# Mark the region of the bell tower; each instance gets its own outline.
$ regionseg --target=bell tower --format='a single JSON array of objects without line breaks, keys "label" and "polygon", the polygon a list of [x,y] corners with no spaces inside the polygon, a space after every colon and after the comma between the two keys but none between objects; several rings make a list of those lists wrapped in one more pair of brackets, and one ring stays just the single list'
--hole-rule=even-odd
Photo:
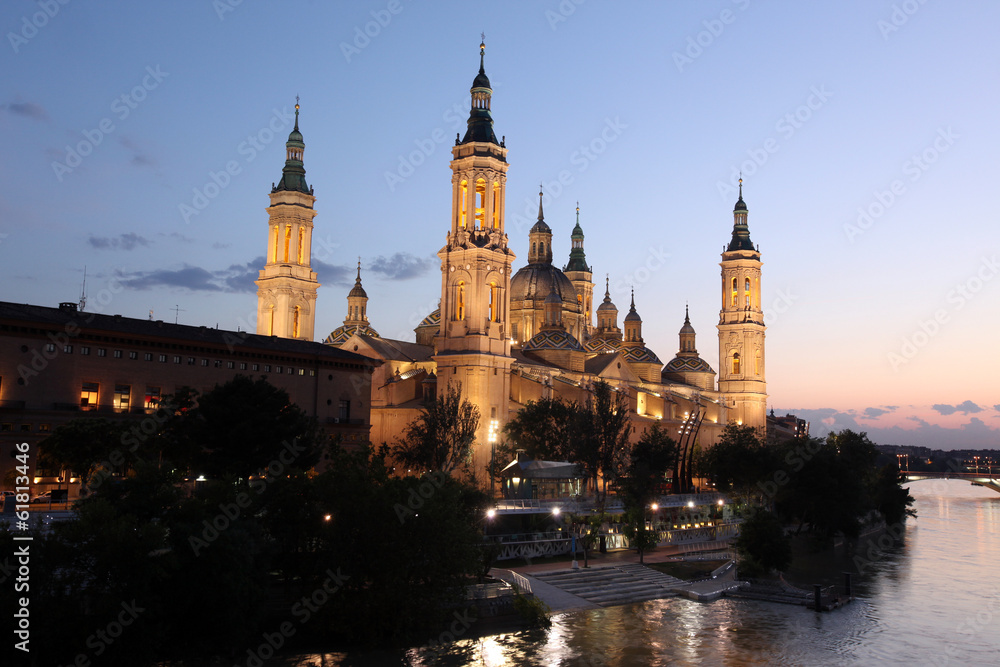
[{"label": "bell tower", "polygon": [[313,190],[306,183],[303,163],[304,143],[298,125],[299,107],[298,98],[295,107],[295,125],[286,142],[286,161],[279,184],[273,186],[270,195],[268,242],[265,266],[255,283],[258,287],[257,334],[312,341],[314,337],[315,308],[318,286],[317,274],[311,269],[311,239],[315,212]]},{"label": "bell tower", "polygon": [[471,106],[466,135],[452,147],[453,158],[451,162],[453,201],[450,224],[445,246],[438,252],[442,270],[441,321],[435,356],[439,388],[455,382],[461,383],[463,398],[479,407],[480,419],[472,469],[478,472],[485,468],[489,455],[488,433],[504,426],[508,416],[511,363],[508,318],[510,295],[511,267],[515,256],[509,248],[504,226],[507,153],[504,142],[497,140],[493,128],[490,82],[484,70],[485,43],[480,43],[480,69],[471,87]]},{"label": "bell tower", "polygon": [[569,262],[563,270],[576,289],[581,312],[583,316],[583,326],[581,330],[580,340],[581,344],[593,334],[593,313],[592,309],[594,286],[592,279],[592,269],[587,263],[584,248],[584,234],[579,221],[580,207],[577,201],[576,212],[576,224],[571,235],[571,248]]},{"label": "bell tower", "polygon": [[766,428],[766,405],[765,358],[764,353],[765,327],[761,303],[761,265],[760,254],[751,241],[747,221],[748,209],[742,197],[742,179],[740,179],[739,198],[734,208],[734,225],[731,240],[722,255],[721,267],[722,285],[722,307],[718,326],[719,338],[719,392],[724,394],[729,408],[729,420],[759,428]]}]

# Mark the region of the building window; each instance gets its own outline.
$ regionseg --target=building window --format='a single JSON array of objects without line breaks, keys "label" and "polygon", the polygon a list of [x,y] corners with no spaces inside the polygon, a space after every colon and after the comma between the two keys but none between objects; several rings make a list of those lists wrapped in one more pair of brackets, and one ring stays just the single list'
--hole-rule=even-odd
[{"label": "building window", "polygon": [[202,359],[201,360],[201,364],[199,364],[203,367],[207,367],[209,364],[209,360],[204,358]]},{"label": "building window", "polygon": [[144,407],[147,409],[156,409],[159,405],[161,397],[161,387],[155,387],[147,386],[146,389],[144,401]]},{"label": "building window", "polygon": [[68,344],[64,345],[63,352],[67,354],[72,354],[73,350],[73,346]]},{"label": "building window", "polygon": [[345,422],[349,421],[350,417],[350,401],[345,399],[339,400],[338,413],[338,417],[341,422]]},{"label": "building window", "polygon": [[5,423],[7,422],[0,424],[0,432],[9,432],[13,431],[13,424],[11,423]]},{"label": "building window", "polygon": [[499,191],[499,183],[494,181],[493,188],[493,196],[492,200],[493,214],[493,221],[492,225],[494,229],[499,229],[499,204],[500,200]]},{"label": "building window", "polygon": [[310,377],[314,377],[315,375],[316,374],[314,369],[310,369],[309,374]]},{"label": "building window", "polygon": [[299,337],[300,323],[300,314],[301,310],[299,306],[295,306],[293,310],[293,318],[292,337],[295,338]]},{"label": "building window", "polygon": [[24,423],[20,424],[20,431],[23,432],[30,432],[31,430],[31,424],[29,423]]},{"label": "building window", "polygon": [[476,180],[476,207],[474,212],[475,218],[474,229],[480,230],[485,228],[485,205],[486,183],[483,179]]},{"label": "building window", "polygon": [[123,354],[123,350],[117,349],[113,351],[113,357],[117,359],[118,359],[122,358]]},{"label": "building window", "polygon": [[115,387],[113,399],[113,406],[116,411],[125,412],[128,410],[130,401],[130,385],[116,384]]},{"label": "building window", "polygon": [[740,374],[741,370],[741,362],[739,353],[734,353],[732,363],[732,371],[734,375]]},{"label": "building window", "polygon": [[467,211],[468,183],[464,179],[461,183],[460,202],[460,211],[459,228],[466,228]]},{"label": "building window", "polygon": [[299,369],[298,370],[298,375],[303,376],[305,373],[305,369],[301,368]]},{"label": "building window", "polygon": [[289,253],[291,238],[291,225],[286,224],[285,228],[284,247],[283,260],[286,264],[289,260]]},{"label": "building window", "polygon": [[738,287],[737,278],[734,277],[732,280],[731,306],[738,306]]},{"label": "building window", "polygon": [[297,258],[297,264],[304,264],[304,249],[305,243],[304,241],[305,231],[303,227],[299,227],[298,239]]},{"label": "building window", "polygon": [[167,355],[163,354],[160,354],[158,358],[160,363],[166,363],[167,361]]},{"label": "building window", "polygon": [[98,403],[99,387],[99,383],[93,382],[83,382],[82,385],[80,404],[81,409],[86,410],[95,409]]},{"label": "building window", "polygon": [[259,364],[252,364],[251,369],[253,372],[259,371]]},{"label": "building window", "polygon": [[278,366],[275,368],[275,372],[278,374],[282,374],[283,370],[283,368],[282,366]]},{"label": "building window", "polygon": [[457,320],[463,320],[465,317],[465,285],[464,281],[459,281],[457,287],[455,318]]},{"label": "building window", "polygon": [[97,351],[97,356],[100,357],[106,357],[106,352],[108,351],[104,348],[98,348]]},{"label": "building window", "polygon": [[745,305],[748,309],[751,305],[751,282],[749,278],[745,278]]},{"label": "building window", "polygon": [[512,324],[511,335],[512,339],[516,342],[518,339],[518,326],[516,322]]},{"label": "building window", "polygon": [[38,431],[41,432],[50,432],[51,430],[51,425],[46,423],[41,423],[38,427]]},{"label": "building window", "polygon": [[264,372],[267,373],[271,372],[271,366],[269,365],[264,365]]},{"label": "building window", "polygon": [[235,367],[235,363],[232,361],[228,361],[227,364],[227,368],[230,369],[234,369]]},{"label": "building window", "polygon": [[55,344],[51,343],[47,343],[45,347],[45,351],[50,353],[54,353],[56,350]]},{"label": "building window", "polygon": [[182,360],[181,356],[177,355],[174,355],[173,359],[173,363],[176,364],[181,364],[181,360]]},{"label": "building window", "polygon": [[239,369],[242,370],[247,370],[247,363],[245,362],[241,362],[239,366]]},{"label": "building window", "polygon": [[196,361],[197,360],[193,357],[188,357],[187,360],[187,365],[195,365]]},{"label": "building window", "polygon": [[90,355],[90,348],[86,346],[82,346],[80,350],[80,354],[83,355]]}]

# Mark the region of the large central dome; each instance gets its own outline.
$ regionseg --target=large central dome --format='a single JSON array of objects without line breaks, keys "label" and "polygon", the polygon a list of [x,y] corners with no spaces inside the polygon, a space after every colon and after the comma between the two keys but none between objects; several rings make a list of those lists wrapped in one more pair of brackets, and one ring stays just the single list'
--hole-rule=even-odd
[{"label": "large central dome", "polygon": [[510,295],[511,301],[543,301],[550,293],[554,292],[559,295],[564,304],[577,304],[577,292],[572,283],[563,272],[551,264],[536,263],[520,268],[511,279]]}]

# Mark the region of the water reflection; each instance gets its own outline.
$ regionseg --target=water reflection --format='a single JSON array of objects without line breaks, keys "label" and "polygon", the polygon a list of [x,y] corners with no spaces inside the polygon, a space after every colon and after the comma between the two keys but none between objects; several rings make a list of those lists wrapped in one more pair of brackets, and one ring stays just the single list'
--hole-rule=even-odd
[{"label": "water reflection", "polygon": [[711,665],[939,665],[996,664],[1000,653],[1000,583],[995,583],[996,560],[1000,553],[1000,494],[959,481],[937,481],[912,484],[919,519],[908,521],[901,543],[877,545],[871,559],[845,559],[819,555],[815,569],[838,581],[842,570],[855,565],[863,572],[855,581],[856,602],[838,611],[821,614],[799,607],[729,598],[706,604],[675,598],[619,607],[556,615],[549,630],[524,631],[460,641],[438,652],[425,649],[358,655],[320,655],[301,658],[299,665],[529,665],[591,667],[706,664]]}]

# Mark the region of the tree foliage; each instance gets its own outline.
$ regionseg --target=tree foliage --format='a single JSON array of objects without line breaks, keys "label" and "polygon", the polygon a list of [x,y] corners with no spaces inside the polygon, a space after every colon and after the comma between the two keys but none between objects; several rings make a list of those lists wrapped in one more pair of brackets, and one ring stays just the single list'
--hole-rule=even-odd
[{"label": "tree foliage", "polygon": [[573,447],[576,436],[576,414],[580,407],[574,402],[567,403],[558,398],[544,398],[537,401],[530,401],[522,407],[504,427],[505,434],[516,444],[517,449],[523,449],[529,458],[537,460],[570,460],[578,457]]},{"label": "tree foliage", "polygon": [[450,383],[444,393],[424,408],[419,416],[407,426],[403,438],[398,444],[396,457],[403,463],[413,469],[423,471],[439,471],[450,474],[458,470],[468,471],[472,451],[480,418],[479,408],[461,397],[461,383]]},{"label": "tree foliage", "polygon": [[740,576],[757,576],[775,571],[785,571],[791,563],[792,555],[790,539],[785,533],[781,520],[773,513],[764,509],[757,509],[741,524],[739,536],[734,540],[733,545],[740,557]]}]

